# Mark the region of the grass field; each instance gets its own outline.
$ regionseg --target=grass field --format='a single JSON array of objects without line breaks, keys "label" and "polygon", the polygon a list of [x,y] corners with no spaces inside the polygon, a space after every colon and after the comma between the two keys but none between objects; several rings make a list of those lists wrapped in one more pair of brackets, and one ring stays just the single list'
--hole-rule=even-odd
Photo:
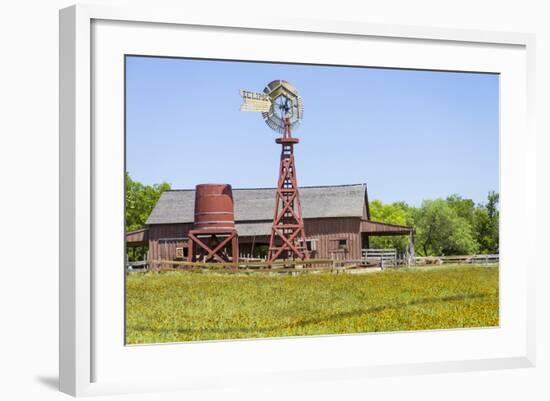
[{"label": "grass field", "polygon": [[328,334],[495,326],[499,324],[498,267],[461,266],[424,269],[405,269],[363,274],[306,274],[297,276],[258,274],[248,276],[227,274],[171,272],[165,273],[132,273],[127,276],[127,343],[134,344],[204,340]]}]

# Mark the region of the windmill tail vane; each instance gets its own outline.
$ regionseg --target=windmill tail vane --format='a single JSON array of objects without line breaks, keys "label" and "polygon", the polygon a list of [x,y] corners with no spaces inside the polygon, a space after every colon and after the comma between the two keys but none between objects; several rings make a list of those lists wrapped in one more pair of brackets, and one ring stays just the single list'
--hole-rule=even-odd
[{"label": "windmill tail vane", "polygon": [[260,93],[243,90],[241,90],[240,94],[243,100],[243,103],[240,108],[241,111],[252,112],[269,112],[272,106],[272,102],[270,97],[264,93]]}]

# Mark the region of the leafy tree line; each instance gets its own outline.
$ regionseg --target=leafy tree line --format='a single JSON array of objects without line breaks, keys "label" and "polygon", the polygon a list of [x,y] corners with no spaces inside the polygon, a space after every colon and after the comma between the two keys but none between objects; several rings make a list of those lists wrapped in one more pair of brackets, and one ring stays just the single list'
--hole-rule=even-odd
[{"label": "leafy tree line", "polygon": [[140,229],[144,227],[145,223],[161,195],[165,191],[171,189],[171,185],[164,182],[159,184],[149,185],[145,185],[132,179],[128,173],[126,173],[126,205],[125,216],[126,232]]},{"label": "leafy tree line", "polygon": [[[150,185],[145,185],[131,179],[130,175],[126,172],[125,217],[125,223],[126,231],[128,232],[144,228],[146,222],[155,205],[163,192],[171,188],[170,184],[165,183]],[[143,260],[147,250],[146,247],[127,247],[127,255],[130,261]]]},{"label": "leafy tree line", "polygon": [[[414,207],[402,202],[384,204],[378,200],[370,202],[371,219],[380,222],[410,226],[416,228],[416,253],[423,256],[436,255],[483,254],[499,253],[499,194],[491,190],[488,194],[486,201],[476,205],[473,200],[463,198],[458,195],[452,195],[444,199],[424,200],[419,207]],[[402,236],[396,237],[371,237],[369,247],[374,248],[395,248],[404,253],[408,243],[408,239]]]}]

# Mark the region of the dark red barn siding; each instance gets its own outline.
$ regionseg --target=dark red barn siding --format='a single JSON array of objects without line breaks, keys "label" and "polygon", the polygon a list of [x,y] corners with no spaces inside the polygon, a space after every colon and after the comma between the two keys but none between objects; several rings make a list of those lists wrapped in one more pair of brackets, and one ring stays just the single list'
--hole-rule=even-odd
[{"label": "dark red barn siding", "polygon": [[[415,231],[410,228],[363,221],[359,218],[349,217],[347,218],[320,218],[304,220],[306,240],[314,243],[314,249],[310,257],[319,258],[346,259],[350,260],[361,259],[362,248],[368,248],[368,235],[405,235]],[[179,224],[167,224],[151,225],[148,230],[143,233],[128,233],[129,244],[135,241],[141,241],[148,236],[149,252],[149,260],[176,260],[176,248],[187,248],[187,233],[192,227],[192,223],[181,223]],[[269,238],[269,234],[264,235],[252,236],[239,236],[240,255],[254,256],[253,247],[256,251],[258,246],[267,245]]]},{"label": "dark red barn siding", "polygon": [[[312,256],[316,258],[355,259],[360,259],[361,253],[360,218],[320,218],[318,219],[305,219],[305,231],[307,240],[316,240],[315,246],[316,250]],[[339,240],[346,240],[346,245],[345,249],[339,246]]]},{"label": "dark red barn siding", "polygon": [[[320,258],[357,259],[361,256],[360,218],[321,218],[319,219],[305,219],[305,229],[307,240],[315,240],[315,251],[312,256]],[[176,260],[176,247],[186,247],[187,234],[193,224],[183,223],[181,224],[170,224],[152,225],[149,229],[149,260]],[[250,254],[253,241],[256,247],[268,242],[269,236],[265,235],[254,238],[249,236],[239,236],[240,254]],[[346,249],[339,248],[337,240],[346,240]]]},{"label": "dark red barn siding", "polygon": [[[341,218],[320,218],[304,220],[306,240],[314,242],[314,250],[310,255],[315,258],[352,259],[361,259],[362,248],[368,248],[368,235],[404,235],[414,231],[411,228],[364,221],[359,218],[351,217]],[[181,223],[179,224],[168,224],[150,225],[149,230],[142,233],[128,233],[128,241],[142,241],[147,235],[149,247],[149,260],[176,260],[176,248],[187,248],[187,234],[192,227],[192,223]],[[253,236],[239,236],[240,254],[253,256],[253,250],[252,246],[256,247],[268,244],[269,234]]]},{"label": "dark red barn siding", "polygon": [[189,223],[183,223],[181,224],[170,224],[152,225],[149,230],[149,260],[160,260],[164,259],[169,260],[176,260],[176,247],[186,247],[187,234],[193,225]]}]

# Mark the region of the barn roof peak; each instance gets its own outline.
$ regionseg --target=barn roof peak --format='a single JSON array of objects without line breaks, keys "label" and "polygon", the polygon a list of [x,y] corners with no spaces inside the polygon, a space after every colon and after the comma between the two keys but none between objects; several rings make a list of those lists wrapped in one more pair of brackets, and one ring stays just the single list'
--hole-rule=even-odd
[{"label": "barn roof peak", "polygon": [[[299,186],[299,190],[305,189],[316,188],[329,188],[352,187],[360,187],[358,186],[366,187],[367,183],[357,183],[355,184],[348,184],[326,185],[317,185],[303,186]],[[275,190],[275,187],[252,187],[234,188],[233,186],[232,190],[244,191],[253,190]],[[196,190],[193,188],[183,188],[181,189],[178,188],[174,189],[170,189],[164,192],[184,192],[189,191],[193,192]]]}]

